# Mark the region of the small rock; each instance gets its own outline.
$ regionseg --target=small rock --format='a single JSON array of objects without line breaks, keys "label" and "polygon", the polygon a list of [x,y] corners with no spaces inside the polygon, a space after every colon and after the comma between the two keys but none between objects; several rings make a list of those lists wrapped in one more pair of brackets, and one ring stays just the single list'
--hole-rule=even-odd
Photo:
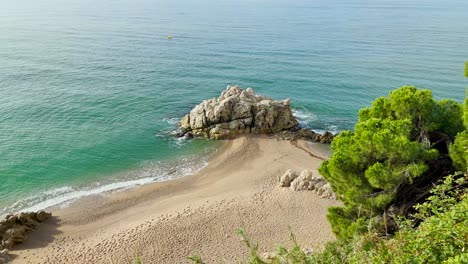
[{"label": "small rock", "polygon": [[291,170],[288,170],[280,177],[279,182],[279,187],[289,187],[293,181],[293,180],[297,178],[298,176],[295,171]]}]

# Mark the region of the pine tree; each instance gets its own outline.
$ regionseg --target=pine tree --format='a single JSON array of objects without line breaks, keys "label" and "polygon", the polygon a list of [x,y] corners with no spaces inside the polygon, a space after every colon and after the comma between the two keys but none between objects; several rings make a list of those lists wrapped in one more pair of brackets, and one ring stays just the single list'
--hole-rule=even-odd
[{"label": "pine tree", "polygon": [[371,107],[363,109],[359,112],[359,118],[354,131],[344,131],[335,138],[332,144],[333,156],[321,165],[320,172],[331,185],[344,204],[344,208],[330,208],[328,217],[336,234],[341,238],[351,237],[355,233],[365,230],[369,219],[384,212],[394,203],[397,196],[401,194],[402,186],[411,185],[417,178],[418,182],[430,168],[430,164],[442,156],[447,156],[449,143],[459,132],[464,130],[463,121],[463,109],[461,105],[452,100],[435,101],[430,90],[422,90],[409,86],[405,86],[391,92],[388,97],[381,97],[375,100]]}]

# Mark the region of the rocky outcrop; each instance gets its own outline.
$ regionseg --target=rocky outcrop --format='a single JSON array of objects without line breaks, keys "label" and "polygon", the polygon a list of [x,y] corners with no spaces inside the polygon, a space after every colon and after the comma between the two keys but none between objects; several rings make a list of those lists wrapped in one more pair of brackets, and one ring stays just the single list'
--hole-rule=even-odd
[{"label": "rocky outcrop", "polygon": [[269,134],[274,133],[297,126],[298,123],[292,112],[289,100],[277,101],[270,98],[258,95],[250,88],[244,90],[237,86],[228,86],[226,90],[222,92],[220,97],[204,101],[191,110],[179,123],[181,130],[180,136],[193,137],[191,136],[219,139],[231,138],[236,135],[249,133],[260,134]]},{"label": "rocky outcrop", "polygon": [[336,135],[328,131],[324,132],[323,134],[317,133],[311,130],[303,128],[296,128],[298,129],[293,129],[281,132],[277,135],[281,138],[285,140],[297,140],[301,139],[326,144],[330,144],[333,140]]},{"label": "rocky outcrop", "polygon": [[299,176],[292,170],[288,170],[279,178],[279,187],[288,187],[294,191],[313,191],[318,195],[323,198],[332,199],[336,199],[336,195],[332,190],[330,185],[320,176],[314,176],[312,172],[307,170],[302,171]]},{"label": "rocky outcrop", "polygon": [[36,229],[39,224],[45,221],[51,217],[51,214],[44,211],[38,211],[40,212],[21,213],[14,215],[8,215],[4,220],[0,221],[0,264],[8,262],[8,250],[12,248],[15,245],[24,242],[29,232]]}]

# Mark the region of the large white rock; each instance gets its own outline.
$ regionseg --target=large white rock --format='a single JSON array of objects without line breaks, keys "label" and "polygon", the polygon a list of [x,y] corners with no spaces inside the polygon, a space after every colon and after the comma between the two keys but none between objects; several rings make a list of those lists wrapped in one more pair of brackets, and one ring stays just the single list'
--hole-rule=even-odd
[{"label": "large white rock", "polygon": [[220,97],[204,101],[192,109],[179,123],[183,133],[190,133],[196,136],[206,137],[218,139],[227,138],[240,134],[250,133],[263,134],[275,133],[296,126],[298,123],[292,112],[290,104],[290,100],[276,101],[270,98],[262,96],[256,94],[252,88],[245,90],[237,86],[228,86],[226,90],[222,92]]},{"label": "large white rock", "polygon": [[292,170],[288,170],[280,177],[279,182],[279,187],[289,187],[293,181],[293,180],[297,178],[298,176],[295,171]]},{"label": "large white rock", "polygon": [[301,172],[301,173],[291,184],[290,188],[295,191],[308,190],[312,190],[316,189],[316,184],[319,184],[322,179],[319,177],[314,177],[312,172],[308,170],[305,170]]},{"label": "large white rock", "polygon": [[312,172],[308,170],[303,170],[299,176],[292,170],[287,170],[285,174],[280,177],[279,184],[280,187],[288,187],[294,191],[312,191],[318,195],[323,198],[332,199],[336,199],[336,195],[333,191],[329,183],[326,182],[322,177],[318,176],[314,176]]}]

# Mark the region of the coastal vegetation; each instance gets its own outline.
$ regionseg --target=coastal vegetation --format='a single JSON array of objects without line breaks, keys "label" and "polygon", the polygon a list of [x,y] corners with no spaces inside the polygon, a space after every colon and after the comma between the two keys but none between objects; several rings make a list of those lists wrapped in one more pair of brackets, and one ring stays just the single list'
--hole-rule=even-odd
[{"label": "coastal vegetation", "polygon": [[320,169],[321,174],[331,185],[334,191],[338,193],[345,207],[330,207],[328,218],[337,237],[344,239],[351,238],[357,233],[368,232],[369,225],[383,233],[392,232],[396,227],[391,215],[405,215],[412,210],[413,205],[425,198],[425,194],[440,177],[453,172],[448,151],[452,138],[464,130],[462,106],[453,100],[433,100],[431,90],[420,90],[414,87],[404,86],[390,93],[388,97],[381,97],[375,100],[370,108],[362,109],[359,113],[359,118],[353,132],[346,130],[336,137],[332,144],[333,154],[329,161],[324,161]]}]

